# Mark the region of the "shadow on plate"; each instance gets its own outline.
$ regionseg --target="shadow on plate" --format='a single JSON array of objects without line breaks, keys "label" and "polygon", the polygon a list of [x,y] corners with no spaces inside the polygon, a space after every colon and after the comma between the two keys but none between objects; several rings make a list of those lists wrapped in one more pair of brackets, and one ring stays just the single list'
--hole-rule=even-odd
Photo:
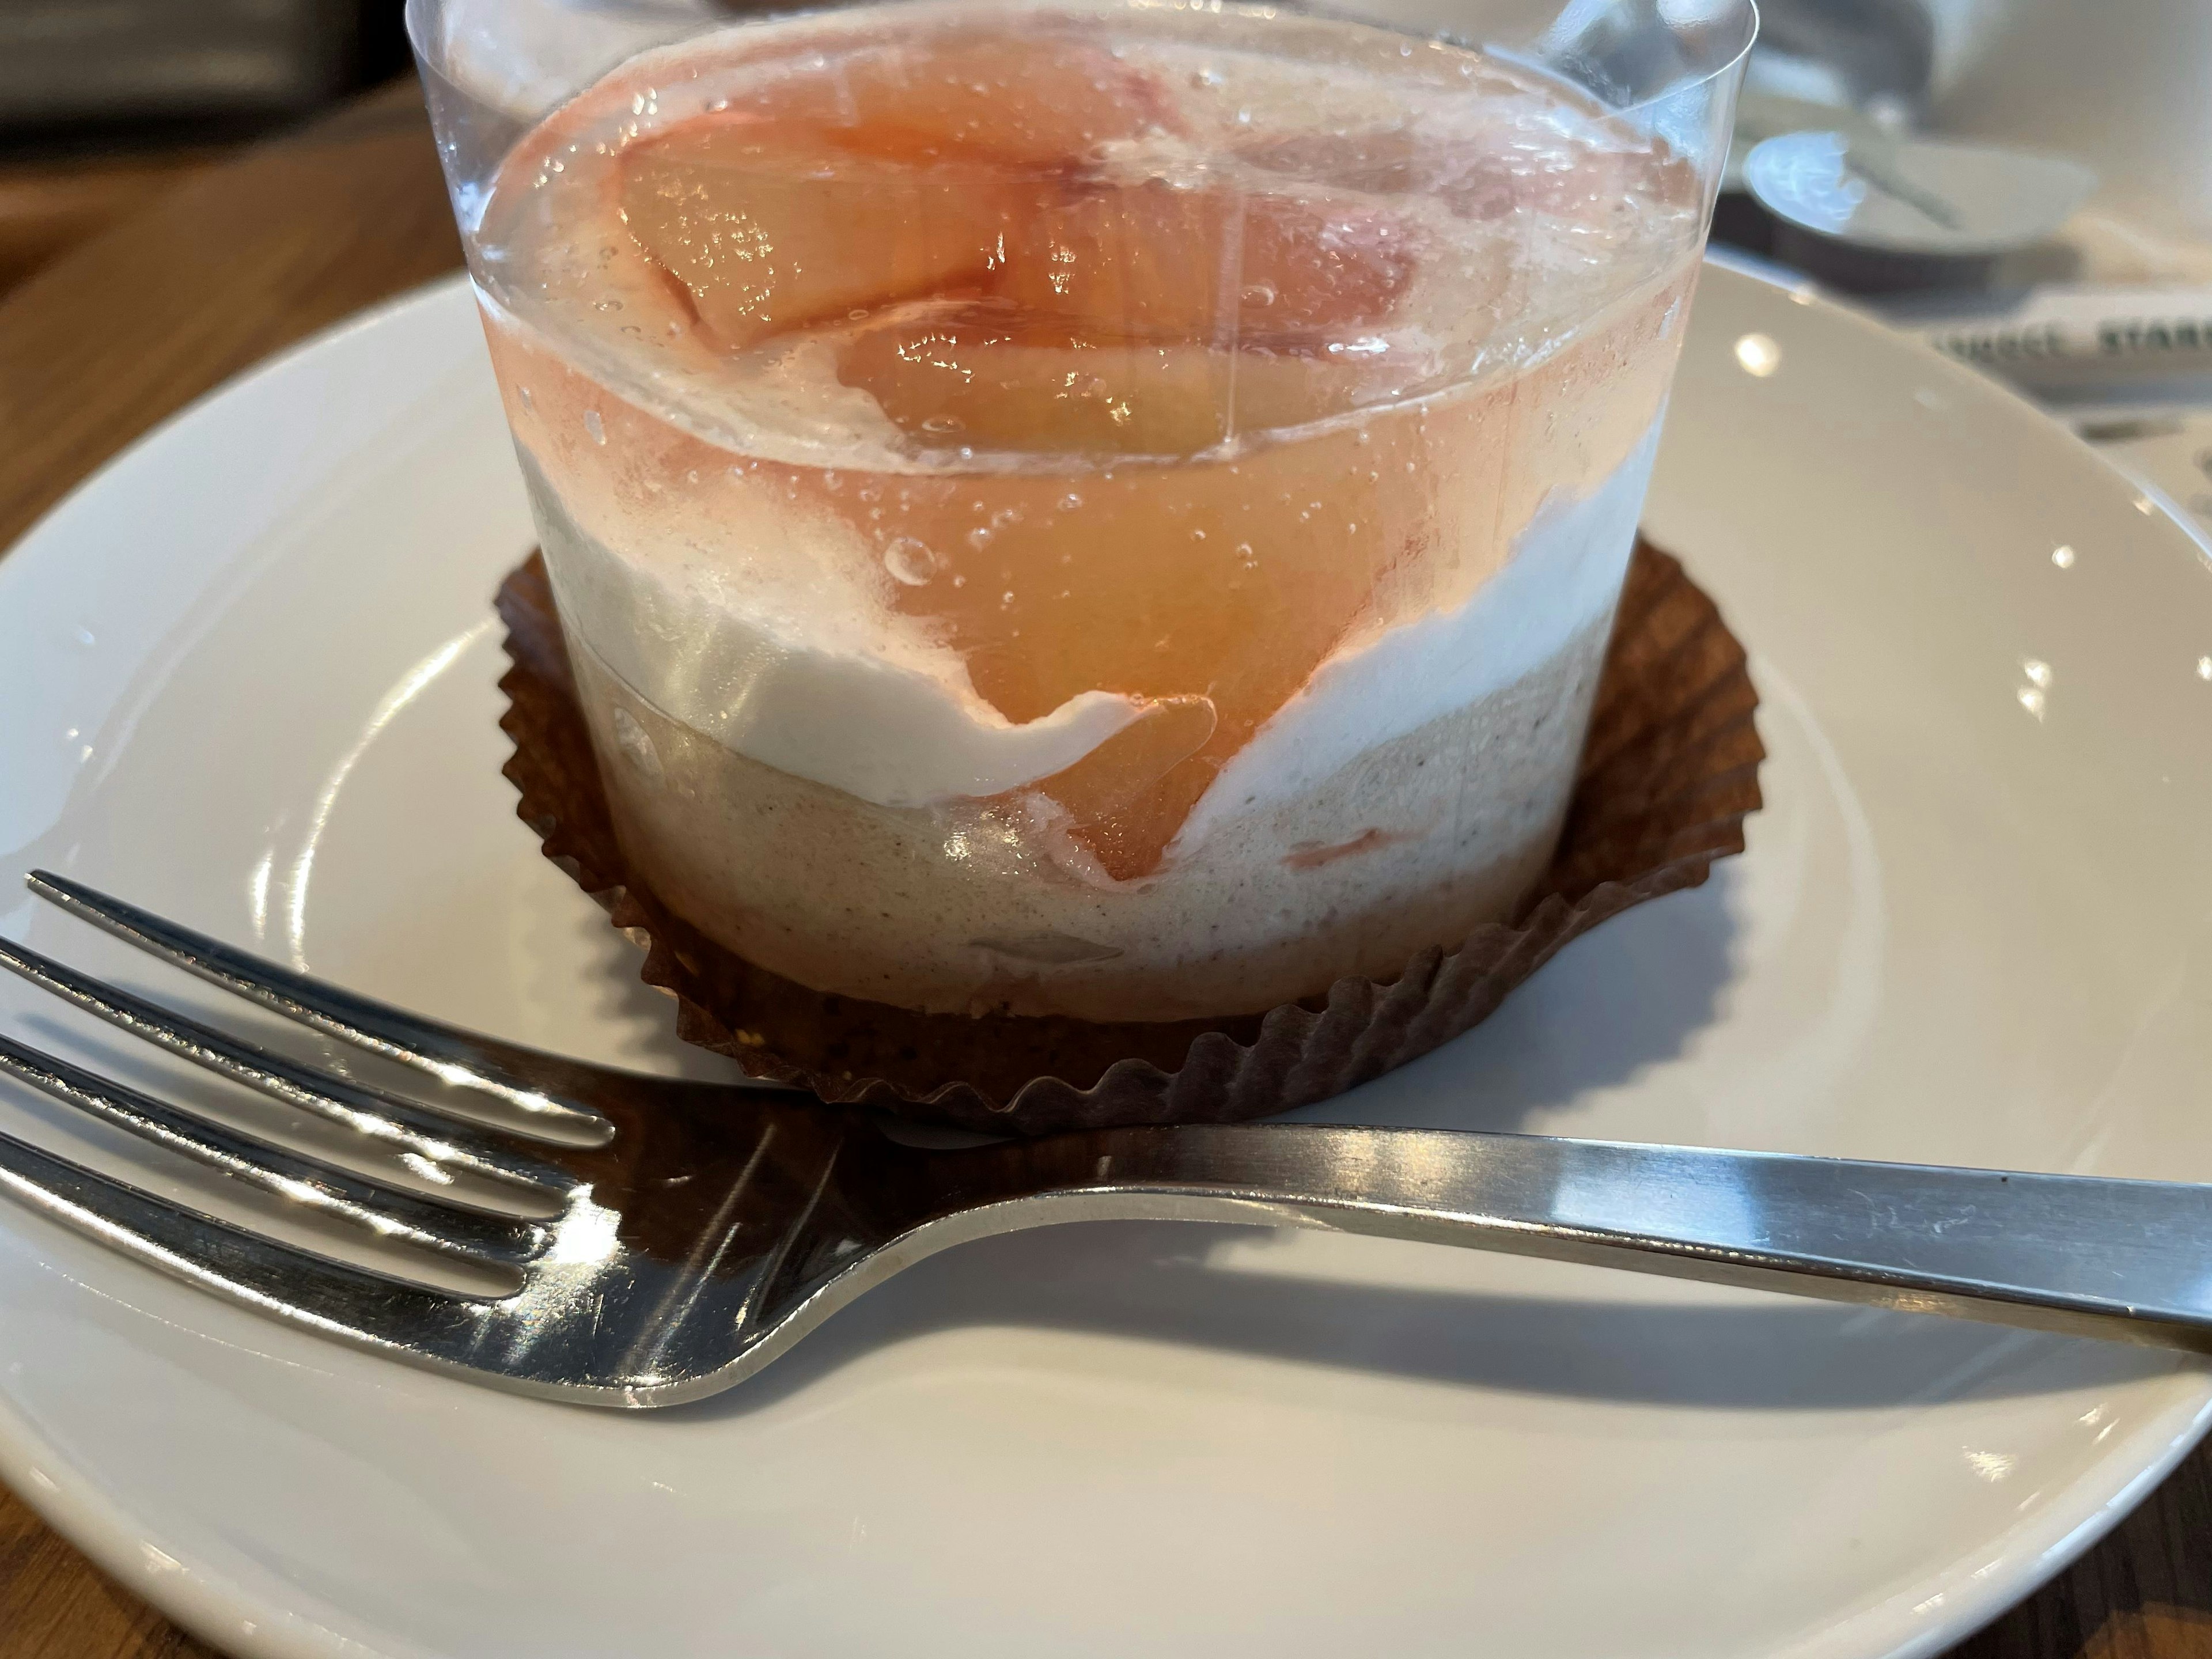
[{"label": "shadow on plate", "polygon": [[1683,1054],[1697,1033],[1712,1022],[1737,971],[1736,871],[1724,864],[1705,885],[1635,908],[1576,941],[1511,995],[1487,1021],[1435,1052],[1343,1096],[1291,1115],[1288,1121],[1493,1131],[1521,1129],[1534,1114],[1569,1104],[1588,1093],[1629,1083],[1640,1073]]}]

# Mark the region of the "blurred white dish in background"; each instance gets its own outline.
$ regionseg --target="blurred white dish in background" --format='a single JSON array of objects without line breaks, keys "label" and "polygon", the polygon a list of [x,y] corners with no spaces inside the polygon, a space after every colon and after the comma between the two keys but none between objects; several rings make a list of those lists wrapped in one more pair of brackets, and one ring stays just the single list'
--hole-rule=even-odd
[{"label": "blurred white dish in background", "polygon": [[[2084,269],[2081,280],[2212,280],[2212,104],[2205,94],[2212,53],[2212,8],[2197,0],[2126,0],[2114,6],[2053,3],[2049,0],[1930,0],[1947,51],[1946,71],[1927,112],[1929,125],[1945,135],[2009,143],[2077,156],[2098,171],[2101,183],[2088,209],[2087,252],[2104,254],[2104,268]],[[2192,250],[2203,259],[2196,269],[2145,269],[2137,275],[2118,269],[2131,228],[2142,258],[2163,246],[2176,254]]]}]

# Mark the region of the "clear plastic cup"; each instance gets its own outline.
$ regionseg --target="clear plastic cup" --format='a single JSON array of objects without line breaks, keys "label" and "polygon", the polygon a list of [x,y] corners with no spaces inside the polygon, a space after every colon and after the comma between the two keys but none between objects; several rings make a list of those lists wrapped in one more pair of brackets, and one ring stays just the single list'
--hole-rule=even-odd
[{"label": "clear plastic cup", "polygon": [[1498,0],[1369,0],[1320,12],[1201,0],[916,0],[743,21],[700,0],[410,0],[410,23],[501,387],[625,860],[664,905],[742,957],[816,989],[921,1010],[1152,1020],[1254,1012],[1360,974],[1381,979],[1523,906],[1558,838],[1658,434],[1755,15],[1748,0],[1528,7]]}]

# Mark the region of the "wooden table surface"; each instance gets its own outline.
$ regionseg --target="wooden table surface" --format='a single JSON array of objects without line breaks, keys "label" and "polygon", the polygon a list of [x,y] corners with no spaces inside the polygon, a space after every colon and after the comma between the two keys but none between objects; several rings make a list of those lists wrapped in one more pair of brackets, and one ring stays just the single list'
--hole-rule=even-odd
[{"label": "wooden table surface", "polygon": [[[460,261],[421,102],[410,83],[368,96],[336,117],[179,185],[151,208],[68,255],[0,302],[0,546],[6,546],[77,480],[117,449],[203,392],[277,349],[366,305],[449,271]],[[2212,1659],[2212,1452],[2199,1452],[2078,1565],[1951,1655],[1948,1659]],[[7,1492],[0,1488],[0,1659],[203,1659],[213,1653],[105,1577]]]}]

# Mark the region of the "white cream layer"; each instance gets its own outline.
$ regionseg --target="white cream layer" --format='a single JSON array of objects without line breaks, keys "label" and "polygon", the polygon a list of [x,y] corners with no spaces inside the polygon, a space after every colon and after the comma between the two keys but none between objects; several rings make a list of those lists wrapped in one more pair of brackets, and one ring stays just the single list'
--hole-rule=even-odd
[{"label": "white cream layer", "polygon": [[[737,580],[725,560],[690,547],[637,548],[619,557],[580,532],[525,457],[565,610],[613,670],[670,715],[760,763],[888,807],[914,807],[1015,790],[1071,766],[1131,721],[1143,704],[1117,693],[1086,691],[1035,722],[1012,723],[975,693],[960,659],[890,610],[868,562],[852,549],[823,546],[808,558],[794,549],[751,564],[752,580]],[[1258,732],[1202,798],[1172,851],[1192,849],[1216,823],[1257,803],[1299,796],[1376,744],[1404,734],[1528,674],[1610,609],[1626,563],[1656,444],[1657,421],[1636,449],[1586,498],[1551,499],[1516,538],[1512,557],[1461,606],[1357,638],[1322,663],[1304,689]],[[802,591],[769,591],[764,582],[798,569],[810,573]]]},{"label": "white cream layer", "polygon": [[1144,705],[1139,700],[1098,690],[1082,693],[1036,721],[1012,723],[974,691],[963,660],[891,608],[892,579],[852,532],[817,516],[771,508],[748,526],[756,537],[783,544],[757,556],[649,532],[646,514],[632,517],[621,556],[580,526],[527,450],[518,447],[563,613],[617,674],[672,718],[761,763],[888,807],[914,807],[1006,793],[1065,769],[1127,725]]}]

